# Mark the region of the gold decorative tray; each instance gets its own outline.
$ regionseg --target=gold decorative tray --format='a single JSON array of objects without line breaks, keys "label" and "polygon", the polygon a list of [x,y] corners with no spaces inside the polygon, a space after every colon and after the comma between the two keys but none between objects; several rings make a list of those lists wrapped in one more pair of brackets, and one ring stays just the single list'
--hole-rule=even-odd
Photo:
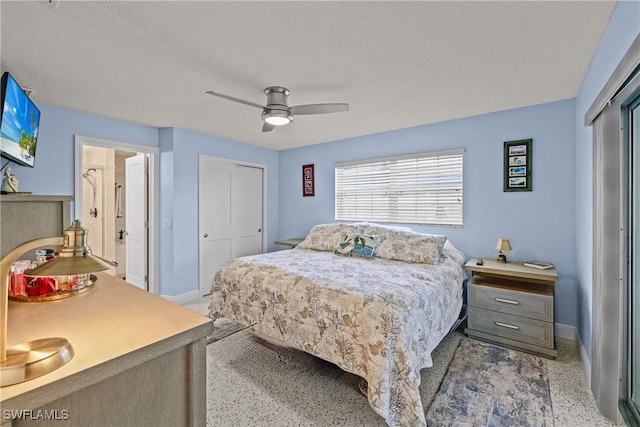
[{"label": "gold decorative tray", "polygon": [[58,300],[78,295],[92,289],[97,279],[96,275],[90,274],[89,279],[82,286],[72,290],[57,290],[54,292],[47,295],[37,296],[17,296],[9,295],[9,300],[19,302],[42,302]]}]

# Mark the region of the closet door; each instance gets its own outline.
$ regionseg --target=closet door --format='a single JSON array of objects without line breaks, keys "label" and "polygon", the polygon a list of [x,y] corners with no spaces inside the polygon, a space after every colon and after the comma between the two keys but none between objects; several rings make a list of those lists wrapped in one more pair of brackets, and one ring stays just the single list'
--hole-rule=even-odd
[{"label": "closet door", "polygon": [[263,187],[263,170],[255,167],[236,165],[233,185],[234,189],[232,201],[232,215],[233,221],[232,226],[234,241],[232,256],[237,257],[262,253]]},{"label": "closet door", "polygon": [[204,156],[200,156],[199,163],[199,283],[200,294],[204,296],[210,293],[210,287],[216,271],[223,265],[236,257],[255,254],[263,252],[263,169],[230,163]]}]

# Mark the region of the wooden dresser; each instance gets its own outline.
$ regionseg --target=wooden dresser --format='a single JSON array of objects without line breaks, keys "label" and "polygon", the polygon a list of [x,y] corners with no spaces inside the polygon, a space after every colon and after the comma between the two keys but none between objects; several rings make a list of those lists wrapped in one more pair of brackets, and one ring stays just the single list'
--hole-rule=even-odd
[{"label": "wooden dresser", "polygon": [[[58,301],[38,303],[9,302],[8,315],[8,346],[35,339],[60,336],[68,339],[76,353],[69,362],[53,372],[20,384],[0,388],[0,424],[15,426],[157,426],[206,426],[206,347],[204,339],[213,329],[211,320],[104,273],[98,273],[95,287],[86,293]],[[57,421],[32,418],[44,414],[59,417]],[[16,414],[22,414],[23,420],[16,419]]]},{"label": "wooden dresser", "polygon": [[525,266],[517,262],[502,263],[489,259],[483,259],[483,265],[477,265],[474,257],[464,267],[473,273],[468,286],[468,317],[465,332],[468,336],[552,358],[557,356],[554,337],[554,287],[559,275],[555,269],[542,270]]}]

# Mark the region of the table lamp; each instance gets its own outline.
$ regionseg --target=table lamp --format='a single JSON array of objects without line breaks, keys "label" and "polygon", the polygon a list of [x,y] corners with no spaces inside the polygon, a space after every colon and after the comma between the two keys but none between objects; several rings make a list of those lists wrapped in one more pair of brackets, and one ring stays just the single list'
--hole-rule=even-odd
[{"label": "table lamp", "polygon": [[507,259],[505,254],[503,254],[503,252],[507,252],[512,250],[509,240],[510,239],[504,238],[499,238],[497,244],[496,248],[498,251],[498,255],[496,260],[499,262],[507,263]]},{"label": "table lamp", "polygon": [[80,225],[80,221],[76,220],[64,232],[64,237],[51,237],[36,239],[23,243],[6,254],[0,261],[0,387],[21,383],[48,373],[60,367],[69,361],[74,355],[74,350],[67,339],[59,337],[38,339],[20,344],[7,348],[8,296],[11,265],[25,253],[34,249],[45,246],[57,246],[62,245],[59,256],[31,270],[26,271],[25,275],[38,277],[43,276],[60,276],[82,274],[106,270],[115,264],[93,255],[90,248],[86,245],[88,231]]}]

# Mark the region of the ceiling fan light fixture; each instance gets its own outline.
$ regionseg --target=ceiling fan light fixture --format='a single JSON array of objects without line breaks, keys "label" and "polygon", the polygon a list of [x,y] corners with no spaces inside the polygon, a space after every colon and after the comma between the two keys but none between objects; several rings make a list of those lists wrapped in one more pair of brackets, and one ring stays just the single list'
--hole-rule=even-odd
[{"label": "ceiling fan light fixture", "polygon": [[277,126],[285,125],[291,122],[290,118],[285,117],[281,117],[275,116],[273,117],[266,117],[265,120],[268,123],[272,125]]},{"label": "ceiling fan light fixture", "polygon": [[279,110],[265,110],[262,115],[263,120],[267,123],[274,126],[280,126],[288,124],[293,120],[293,116],[287,111]]}]

